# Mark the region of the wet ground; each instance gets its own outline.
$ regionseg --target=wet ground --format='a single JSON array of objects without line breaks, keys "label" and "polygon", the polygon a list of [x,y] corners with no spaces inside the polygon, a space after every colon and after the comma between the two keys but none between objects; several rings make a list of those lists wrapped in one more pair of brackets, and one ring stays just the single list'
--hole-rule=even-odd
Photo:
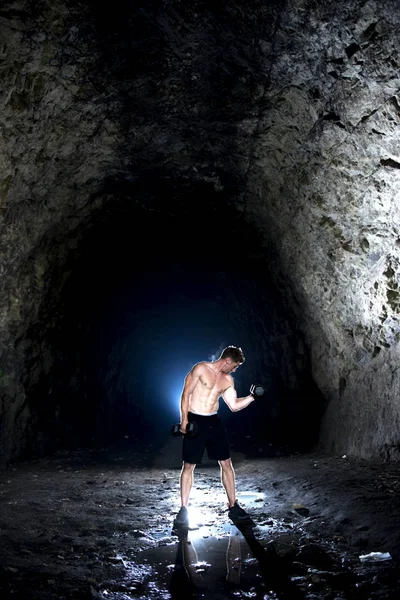
[{"label": "wet ground", "polygon": [[[189,531],[173,530],[173,519],[179,508],[180,442],[172,437],[163,448],[144,447],[138,448],[83,450],[60,453],[53,457],[15,465],[0,473],[0,599],[78,600],[103,598],[108,600],[197,598],[212,599],[288,599],[360,600],[400,598],[400,474],[397,464],[360,462],[346,457],[325,457],[314,454],[283,456],[251,456],[234,451],[233,457],[239,501],[252,518],[242,526],[229,521],[226,502],[216,462],[206,460],[195,471],[195,485],[191,498]],[[379,562],[367,556],[374,552],[381,553]]]}]

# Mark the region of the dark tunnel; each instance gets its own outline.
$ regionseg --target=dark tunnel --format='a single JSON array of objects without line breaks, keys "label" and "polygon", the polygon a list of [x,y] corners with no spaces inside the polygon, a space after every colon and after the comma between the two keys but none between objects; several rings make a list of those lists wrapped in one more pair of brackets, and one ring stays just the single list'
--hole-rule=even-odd
[{"label": "dark tunnel", "polygon": [[311,378],[308,351],[294,318],[261,260],[260,243],[257,234],[211,185],[152,174],[143,181],[110,187],[114,205],[98,215],[87,231],[72,232],[66,243],[74,249],[74,260],[68,263],[69,276],[60,298],[46,298],[43,310],[53,307],[54,326],[45,336],[55,358],[49,377],[39,382],[29,398],[38,416],[25,456],[43,454],[60,448],[87,447],[102,444],[133,446],[137,440],[145,440],[159,448],[163,446],[173,423],[179,422],[179,406],[184,377],[196,362],[216,359],[225,346],[233,344],[243,348],[247,360],[234,376],[238,395],[247,395],[252,383],[262,383],[265,395],[240,415],[231,412],[221,399],[221,413],[231,429],[232,444],[256,456],[309,451],[317,445],[323,402]]}]

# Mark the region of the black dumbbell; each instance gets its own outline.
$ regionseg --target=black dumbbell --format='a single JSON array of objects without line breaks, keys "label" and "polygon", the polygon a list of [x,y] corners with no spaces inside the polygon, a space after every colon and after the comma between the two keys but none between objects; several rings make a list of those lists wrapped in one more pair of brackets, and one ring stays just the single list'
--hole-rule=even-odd
[{"label": "black dumbbell", "polygon": [[[193,422],[189,422],[187,425],[186,430],[186,434],[190,437],[194,437],[198,432],[198,427],[197,423]],[[176,424],[172,426],[171,430],[171,434],[175,437],[179,437],[183,435],[184,435],[180,429],[180,424]]]},{"label": "black dumbbell", "polygon": [[258,384],[252,384],[250,388],[250,394],[257,397],[260,396],[262,396],[264,393],[264,389],[262,385]]}]

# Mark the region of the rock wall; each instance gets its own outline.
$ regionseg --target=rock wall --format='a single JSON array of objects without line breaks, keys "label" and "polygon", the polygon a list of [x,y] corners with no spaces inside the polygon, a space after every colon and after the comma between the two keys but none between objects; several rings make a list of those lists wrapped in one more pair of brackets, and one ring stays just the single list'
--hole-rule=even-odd
[{"label": "rock wall", "polygon": [[399,53],[397,44],[400,11],[393,2],[318,3],[313,11],[302,10],[297,2],[283,15],[275,41],[276,55],[269,88],[265,95],[266,108],[257,123],[257,136],[249,178],[248,209],[252,219],[273,224],[269,230],[277,256],[277,267],[285,271],[286,288],[299,306],[299,315],[311,349],[314,379],[330,402],[321,437],[321,447],[337,453],[349,453],[365,456],[394,454],[398,451],[399,427],[397,360],[399,344],[399,214],[398,205],[399,164]]},{"label": "rock wall", "polygon": [[319,446],[329,452],[397,458],[399,433],[398,390],[400,236],[398,207],[400,90],[398,45],[400,10],[394,0],[339,0],[333,4],[318,0],[227,2],[114,2],[112,11],[93,1],[41,2],[5,1],[0,10],[1,45],[0,150],[0,374],[2,445],[4,456],[19,454],[39,409],[29,399],[32,389],[40,389],[56,360],[51,340],[58,332],[63,289],[81,253],[82,242],[125,201],[147,210],[192,218],[199,206],[191,206],[183,183],[170,206],[162,194],[135,185],[145,173],[159,188],[173,177],[184,183],[212,186],[216,201],[233,209],[256,234],[257,253],[264,259],[266,278],[272,270],[290,311],[295,313],[311,357],[312,376],[328,402]]},{"label": "rock wall", "polygon": [[1,389],[0,418],[2,434],[2,454],[6,457],[19,454],[29,432],[29,424],[38,418],[29,402],[29,394],[49,372],[54,358],[47,338],[53,336],[59,293],[71,272],[64,264],[76,253],[78,241],[99,204],[91,198],[100,189],[106,172],[111,172],[117,137],[115,124],[108,119],[101,102],[96,102],[95,91],[87,76],[94,54],[85,48],[85,40],[75,40],[79,29],[63,2],[4,2],[0,10],[1,48],[0,147],[0,270],[0,353]]}]

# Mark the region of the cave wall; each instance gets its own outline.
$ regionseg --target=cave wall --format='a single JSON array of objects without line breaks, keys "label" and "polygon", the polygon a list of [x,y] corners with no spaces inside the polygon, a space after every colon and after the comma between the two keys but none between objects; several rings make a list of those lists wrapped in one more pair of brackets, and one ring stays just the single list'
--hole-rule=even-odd
[{"label": "cave wall", "polygon": [[315,11],[294,10],[284,13],[275,39],[276,57],[265,102],[268,106],[257,123],[258,134],[249,175],[248,212],[254,220],[271,223],[278,266],[283,269],[290,284],[286,288],[300,306],[299,315],[312,352],[313,377],[329,402],[321,437],[321,447],[331,452],[369,456],[394,457],[399,449],[398,362],[399,340],[399,213],[398,209],[399,157],[398,125],[400,116],[398,103],[400,58],[397,43],[399,31],[399,8],[391,2],[315,4]]},{"label": "cave wall", "polygon": [[19,455],[29,433],[29,424],[38,417],[29,401],[29,392],[41,386],[41,379],[49,374],[54,358],[49,342],[55,325],[57,295],[70,274],[68,260],[72,261],[80,235],[98,205],[92,198],[113,161],[115,141],[115,126],[108,118],[102,106],[95,101],[95,91],[86,76],[93,54],[85,51],[85,40],[81,39],[78,49],[75,42],[77,28],[63,2],[3,2],[0,9],[1,57],[0,166],[1,170],[0,213],[1,230],[0,241],[0,348],[1,390],[0,417],[2,438],[1,457]]},{"label": "cave wall", "polygon": [[[50,371],[55,359],[50,341],[61,315],[59,298],[80,254],[80,243],[96,224],[109,218],[117,197],[114,189],[128,187],[145,173],[212,186],[222,202],[233,208],[256,233],[257,250],[264,257],[266,277],[272,271],[290,310],[294,311],[311,355],[312,376],[329,403],[319,446],[329,452],[397,458],[399,430],[398,375],[399,250],[397,193],[400,163],[397,136],[399,116],[399,9],[394,1],[341,0],[332,4],[319,0],[228,2],[114,2],[112,11],[92,1],[4,1],[0,10],[1,46],[0,183],[0,321],[1,417],[4,455],[18,454],[33,417],[29,394]],[[177,206],[168,208],[168,199],[142,189],[133,200],[150,211],[179,211],[191,201],[183,194],[173,199]]]}]

